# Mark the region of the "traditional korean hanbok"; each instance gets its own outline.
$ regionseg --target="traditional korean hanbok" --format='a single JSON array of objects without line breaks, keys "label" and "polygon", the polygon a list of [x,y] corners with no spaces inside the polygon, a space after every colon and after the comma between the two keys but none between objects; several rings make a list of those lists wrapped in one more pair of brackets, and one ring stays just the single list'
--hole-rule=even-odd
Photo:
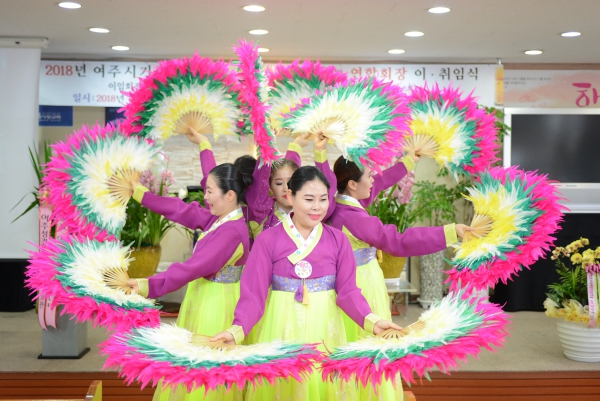
[{"label": "traditional korean hanbok", "polygon": [[[257,163],[253,177],[253,183],[249,188],[246,195],[249,210],[248,217],[248,222],[252,237],[255,238],[263,231],[278,224],[287,216],[286,212],[278,207],[273,197],[269,194],[270,184],[271,166],[264,164]],[[294,162],[300,167],[301,163],[302,147],[294,142],[290,142],[285,158]]]},{"label": "traditional korean hanbok", "polygon": [[[282,340],[298,341],[306,343],[321,343],[320,349],[332,348],[346,343],[341,309],[359,325],[371,333],[379,317],[372,314],[367,302],[356,285],[355,262],[348,239],[340,231],[319,223],[305,241],[296,228],[288,215],[282,223],[260,234],[248,259],[246,269],[242,275],[240,300],[236,308],[233,325],[229,330],[239,344],[263,316],[263,326],[259,342]],[[247,388],[247,400],[316,400],[356,400],[355,385],[336,381],[332,383],[322,381],[320,373],[316,371],[300,383],[294,379],[278,380],[275,385],[264,384]],[[270,288],[271,292],[267,303],[267,294]]]},{"label": "traditional korean hanbok", "polygon": [[[146,279],[138,279],[140,295],[155,298],[176,290],[189,283],[176,324],[194,333],[211,336],[223,331],[230,326],[234,310],[240,295],[240,279],[248,254],[249,240],[247,227],[243,218],[241,208],[236,209],[220,220],[207,209],[194,202],[189,205],[177,198],[169,198],[156,196],[148,192],[146,188],[138,185],[133,197],[147,208],[191,229],[204,229],[196,245],[191,258],[184,262],[172,264],[166,271]],[[190,393],[182,386],[170,389],[164,388],[159,383],[153,399],[162,401],[227,400],[243,400],[242,389],[233,388],[227,395],[225,389],[220,389],[204,394],[205,388],[200,388]]]}]

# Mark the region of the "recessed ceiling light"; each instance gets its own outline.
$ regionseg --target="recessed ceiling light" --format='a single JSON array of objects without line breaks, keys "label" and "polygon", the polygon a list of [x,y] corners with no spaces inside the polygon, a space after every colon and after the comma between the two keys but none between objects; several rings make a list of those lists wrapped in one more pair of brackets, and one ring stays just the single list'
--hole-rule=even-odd
[{"label": "recessed ceiling light", "polygon": [[242,8],[246,11],[253,12],[261,12],[265,10],[265,7],[257,5],[247,5],[249,6],[245,6]]},{"label": "recessed ceiling light", "polygon": [[431,13],[438,14],[446,13],[451,11],[451,9],[446,7],[434,7],[427,10]]},{"label": "recessed ceiling light", "polygon": [[561,33],[561,36],[566,37],[576,37],[581,35],[581,33],[576,31],[567,31],[569,32],[565,32]]},{"label": "recessed ceiling light", "polygon": [[129,47],[127,46],[117,45],[110,47],[114,50],[119,51],[125,51],[129,50]]},{"label": "recessed ceiling light", "polygon": [[540,50],[530,50],[523,52],[528,55],[537,55],[542,54],[542,51]]},{"label": "recessed ceiling light", "polygon": [[403,35],[410,37],[419,37],[424,35],[424,33],[423,32],[415,31],[410,31],[408,32],[407,32]]},{"label": "recessed ceiling light", "polygon": [[401,49],[392,49],[387,51],[389,52],[387,53],[392,54],[400,54],[405,53],[405,50]]},{"label": "recessed ceiling light", "polygon": [[255,30],[250,30],[249,33],[253,35],[264,35],[268,33],[268,31],[263,29],[253,29]]},{"label": "recessed ceiling light", "polygon": [[59,7],[67,9],[76,9],[81,8],[81,5],[77,3],[73,2],[62,2],[58,4]]},{"label": "recessed ceiling light", "polygon": [[97,33],[107,33],[111,32],[109,30],[104,28],[95,27],[88,29],[92,32]]},{"label": "recessed ceiling light", "polygon": [[260,47],[256,50],[260,53],[268,52],[271,50],[267,48]]}]

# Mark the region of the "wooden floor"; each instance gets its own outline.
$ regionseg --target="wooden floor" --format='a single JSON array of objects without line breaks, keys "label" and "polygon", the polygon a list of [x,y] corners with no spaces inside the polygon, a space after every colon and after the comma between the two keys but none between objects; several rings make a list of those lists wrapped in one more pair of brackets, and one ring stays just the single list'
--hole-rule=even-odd
[{"label": "wooden floor", "polygon": [[[457,372],[449,376],[438,373],[431,373],[432,381],[414,384],[411,388],[404,387],[414,393],[417,401],[498,401],[502,400],[519,401],[600,401],[600,372],[571,372]],[[87,390],[93,380],[103,380],[103,401],[151,401],[153,389],[149,388],[142,390],[137,385],[127,386],[113,372],[84,373],[36,372],[34,373],[0,373],[0,400],[13,399],[33,399],[40,398],[65,399],[81,397]]]}]

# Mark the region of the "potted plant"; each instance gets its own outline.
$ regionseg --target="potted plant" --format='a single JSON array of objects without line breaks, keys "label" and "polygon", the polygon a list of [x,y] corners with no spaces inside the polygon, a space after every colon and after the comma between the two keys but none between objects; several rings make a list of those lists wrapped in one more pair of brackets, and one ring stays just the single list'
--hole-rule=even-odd
[{"label": "potted plant", "polygon": [[600,329],[597,325],[598,309],[598,275],[600,271],[600,247],[589,247],[589,239],[581,238],[564,247],[557,247],[553,249],[551,259],[555,261],[559,277],[559,281],[548,286],[548,297],[544,303],[546,316],[558,318],[557,324],[559,339],[563,348],[565,356],[570,359],[582,362],[600,362]]},{"label": "potted plant", "polygon": [[[450,188],[444,184],[440,184],[429,181],[422,181],[415,184],[416,189],[409,207],[410,218],[413,223],[420,222],[432,226],[439,226],[456,221],[456,215],[457,209],[454,202],[461,198],[461,186]],[[443,277],[445,250],[420,257],[420,296],[418,300],[424,308],[428,307],[436,300],[440,300],[443,296]]]},{"label": "potted plant", "polygon": [[[381,220],[383,224],[391,224],[396,226],[401,233],[415,222],[409,213],[407,213],[409,203],[412,197],[411,189],[414,183],[414,172],[411,171],[399,182],[386,191],[382,191],[374,201],[366,208],[371,216],[376,216]],[[406,263],[406,257],[395,257],[384,252],[381,253],[380,264],[385,278],[399,278]]]},{"label": "potted plant", "polygon": [[[135,200],[130,200],[127,206],[127,213],[126,222],[119,238],[126,244],[133,244],[131,257],[136,258],[129,265],[128,274],[133,278],[149,277],[154,274],[160,261],[161,251],[160,243],[166,234],[175,224],[164,217],[140,205]],[[169,187],[175,183],[173,172],[166,169],[162,171],[145,171],[140,177],[140,183],[149,189],[154,195],[167,196]]]}]

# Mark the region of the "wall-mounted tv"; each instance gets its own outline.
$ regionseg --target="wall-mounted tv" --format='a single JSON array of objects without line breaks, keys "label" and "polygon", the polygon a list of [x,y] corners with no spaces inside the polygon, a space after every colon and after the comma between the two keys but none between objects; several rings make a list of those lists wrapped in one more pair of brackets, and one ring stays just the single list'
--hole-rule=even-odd
[{"label": "wall-mounted tv", "polygon": [[550,179],[559,181],[560,192],[566,199],[564,203],[575,213],[600,212],[600,109],[554,109],[532,108],[505,108],[505,123],[511,127],[511,135],[505,138],[504,151],[504,166],[517,165],[526,170],[537,170],[548,175]]}]

